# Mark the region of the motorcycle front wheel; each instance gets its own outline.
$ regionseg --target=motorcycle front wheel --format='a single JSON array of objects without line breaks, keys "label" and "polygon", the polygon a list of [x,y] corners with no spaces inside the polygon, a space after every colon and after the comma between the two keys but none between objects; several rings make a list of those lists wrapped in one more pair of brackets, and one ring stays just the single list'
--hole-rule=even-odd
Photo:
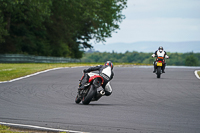
[{"label": "motorcycle front wheel", "polygon": [[78,105],[81,101],[81,100],[78,96],[77,94],[75,101]]}]

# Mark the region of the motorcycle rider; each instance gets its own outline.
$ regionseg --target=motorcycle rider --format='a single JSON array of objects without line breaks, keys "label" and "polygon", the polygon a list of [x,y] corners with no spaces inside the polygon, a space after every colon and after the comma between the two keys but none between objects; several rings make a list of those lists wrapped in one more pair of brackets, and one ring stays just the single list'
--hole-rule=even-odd
[{"label": "motorcycle rider", "polygon": [[106,61],[104,65],[100,65],[86,69],[83,70],[84,74],[83,78],[80,81],[79,85],[78,92],[86,87],[89,79],[89,77],[88,73],[94,71],[100,71],[98,72],[100,76],[104,79],[103,85],[102,86],[103,90],[99,91],[96,96],[95,99],[92,100],[97,101],[100,97],[104,95],[106,96],[110,96],[112,92],[112,88],[110,82],[112,79],[114,75],[113,70],[113,63],[110,61]]},{"label": "motorcycle rider", "polygon": [[[164,61],[162,68],[162,73],[165,73],[164,69],[165,70],[166,63],[165,62],[165,58],[167,58],[168,60],[169,57],[166,52],[166,50],[165,52],[163,48],[161,45],[158,49],[158,51],[157,49],[153,55],[152,53],[152,57],[157,57],[156,61],[157,60],[158,60],[158,57],[163,57],[163,63]],[[157,72],[156,71],[156,62],[155,60],[154,63],[154,69],[153,73]]]}]

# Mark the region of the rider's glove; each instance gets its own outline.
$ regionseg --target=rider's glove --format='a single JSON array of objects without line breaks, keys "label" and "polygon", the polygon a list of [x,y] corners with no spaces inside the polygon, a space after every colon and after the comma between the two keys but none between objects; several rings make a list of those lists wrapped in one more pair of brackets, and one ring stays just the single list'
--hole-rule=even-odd
[{"label": "rider's glove", "polygon": [[165,58],[168,59],[169,59],[169,56],[165,55]]}]

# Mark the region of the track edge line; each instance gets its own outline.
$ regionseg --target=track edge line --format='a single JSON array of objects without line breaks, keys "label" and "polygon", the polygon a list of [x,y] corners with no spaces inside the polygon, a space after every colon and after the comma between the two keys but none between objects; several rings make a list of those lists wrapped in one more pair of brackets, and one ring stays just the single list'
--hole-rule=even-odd
[{"label": "track edge line", "polygon": [[197,72],[200,71],[200,70],[195,70],[195,72],[194,72],[197,78],[200,79],[200,78]]},{"label": "track edge line", "polygon": [[28,128],[32,128],[38,130],[42,130],[55,131],[62,132],[77,133],[90,133],[88,132],[84,132],[71,130],[57,129],[53,128],[43,127],[31,125],[18,124],[12,123],[0,122],[1,125],[12,126],[20,127],[24,128],[22,127],[26,128],[24,127]]}]

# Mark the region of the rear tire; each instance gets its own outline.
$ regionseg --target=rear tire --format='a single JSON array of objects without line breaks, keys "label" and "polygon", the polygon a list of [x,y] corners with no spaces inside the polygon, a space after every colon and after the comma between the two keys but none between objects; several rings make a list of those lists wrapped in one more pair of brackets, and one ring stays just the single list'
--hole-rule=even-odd
[{"label": "rear tire", "polygon": [[158,67],[157,70],[157,78],[160,78],[161,76],[161,67]]},{"label": "rear tire", "polygon": [[90,89],[86,96],[84,98],[83,96],[82,102],[84,105],[88,105],[91,101],[92,99],[95,95],[97,91],[97,88],[94,87],[94,85],[91,85]]}]

